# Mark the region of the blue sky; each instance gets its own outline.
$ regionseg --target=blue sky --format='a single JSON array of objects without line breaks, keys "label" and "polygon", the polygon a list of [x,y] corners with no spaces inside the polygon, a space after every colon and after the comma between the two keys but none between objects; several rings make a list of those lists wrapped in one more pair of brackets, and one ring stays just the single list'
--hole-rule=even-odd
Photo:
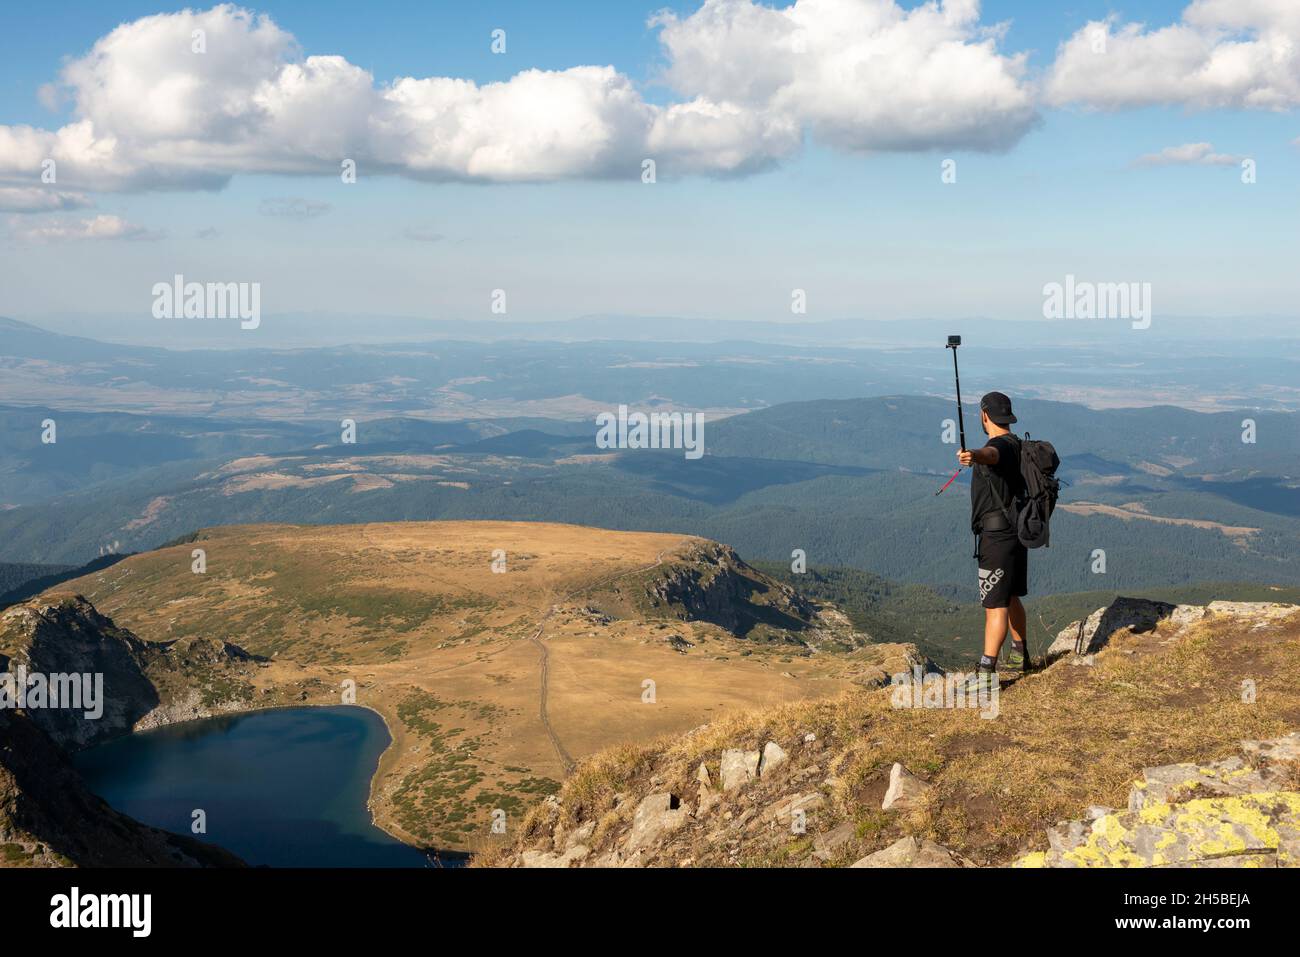
[{"label": "blue sky", "polygon": [[[962,148],[962,133],[941,132],[914,148],[849,149],[800,115],[799,145],[759,153],[758,172],[711,169],[663,176],[654,184],[580,165],[539,183],[460,177],[430,181],[366,170],[353,186],[319,170],[279,176],[255,165],[231,174],[221,189],[160,189],[136,172],[129,183],[90,178],[77,191],[89,206],[53,213],[1,213],[0,314],[33,319],[61,313],[148,313],[152,284],[181,271],[187,278],[262,282],[265,311],[334,311],[490,320],[490,290],[506,289],[511,319],[553,319],[595,313],[790,319],[791,289],[807,290],[808,318],[992,316],[1029,319],[1041,314],[1042,286],[1072,273],[1087,280],[1151,282],[1157,314],[1295,314],[1294,225],[1300,218],[1300,130],[1282,66],[1282,100],[1263,110],[1237,102],[1140,96],[1121,108],[1098,110],[1086,102],[1034,103],[1036,120],[1025,129],[1011,119],[998,149]],[[455,77],[483,84],[508,81],[522,71],[610,65],[654,108],[688,101],[696,92],[663,79],[671,58],[648,18],[662,4],[612,3],[356,4],[273,2],[253,7],[295,38],[304,55],[338,54],[383,85],[398,77]],[[0,125],[54,131],[78,117],[70,103],[52,113],[37,92],[115,27],[161,10],[151,4],[64,3],[58,18],[33,7],[8,9],[0,50]],[[1051,71],[1059,44],[1107,14],[1159,28],[1180,20],[1183,3],[1004,3],[984,2],[978,24],[1010,23],[995,45],[1000,55],[1026,54],[1026,84]],[[94,216],[113,217],[139,235],[64,241],[35,223],[74,224]],[[1224,161],[1141,165],[1139,157],[1204,142]],[[297,200],[322,211],[305,219],[267,215],[267,201]],[[507,30],[507,54],[490,52],[490,31]],[[940,162],[957,160],[957,183],[940,183]],[[1240,158],[1257,163],[1258,182],[1242,184]],[[895,135],[844,124],[848,137]],[[671,5],[683,23],[699,8],[693,3]],[[25,166],[0,181],[20,189]],[[706,75],[700,89],[718,99]]]}]

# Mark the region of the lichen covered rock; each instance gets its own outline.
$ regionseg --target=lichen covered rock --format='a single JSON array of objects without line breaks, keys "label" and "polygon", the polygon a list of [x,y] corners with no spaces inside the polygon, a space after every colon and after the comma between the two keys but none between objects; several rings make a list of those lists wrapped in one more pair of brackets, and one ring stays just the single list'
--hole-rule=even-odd
[{"label": "lichen covered rock", "polygon": [[1300,792],[1266,792],[1235,797],[1201,798],[1181,804],[1157,804],[1138,811],[1106,815],[1094,821],[1091,827],[1078,833],[1076,842],[1025,856],[1018,861],[1016,867],[1182,867],[1211,866],[1284,867],[1300,866]]},{"label": "lichen covered rock", "polygon": [[1024,867],[1300,867],[1300,791],[1295,790],[1296,763],[1300,756],[1300,733],[1269,740],[1241,742],[1241,754],[1203,765],[1184,763],[1147,768],[1131,790],[1127,810],[1095,814],[1090,821],[1064,821],[1047,831],[1049,850],[1025,855],[1015,865]]}]

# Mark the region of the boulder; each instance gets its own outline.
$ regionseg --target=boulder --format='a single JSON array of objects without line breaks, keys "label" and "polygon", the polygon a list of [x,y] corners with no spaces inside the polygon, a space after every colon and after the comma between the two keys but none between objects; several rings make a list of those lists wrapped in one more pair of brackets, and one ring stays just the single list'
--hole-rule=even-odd
[{"label": "boulder", "polygon": [[1286,761],[1293,762],[1300,762],[1300,732],[1294,732],[1285,736],[1273,739],[1259,741],[1251,740],[1242,741],[1241,746],[1244,754],[1270,762]]},{"label": "boulder", "polygon": [[788,755],[775,741],[768,741],[764,747],[762,754],[758,773],[762,777],[788,761]]},{"label": "boulder", "polygon": [[1239,796],[1203,798],[1175,804],[1152,804],[1139,811],[1116,812],[1093,821],[1082,841],[1064,841],[1045,852],[1038,852],[1019,859],[1017,867],[1147,867],[1300,866],[1300,792],[1264,792]]},{"label": "boulder", "polygon": [[963,866],[961,860],[948,849],[929,840],[919,840],[910,836],[903,838],[886,848],[865,857],[852,864],[852,868],[953,868]]},{"label": "boulder", "polygon": [[1234,756],[1224,760],[1201,765],[1187,763],[1168,765],[1144,769],[1142,779],[1134,783],[1129,796],[1128,811],[1137,811],[1156,805],[1182,802],[1194,798],[1239,795],[1271,790],[1282,784],[1283,774],[1280,770],[1250,767],[1241,757]]},{"label": "boulder", "polygon": [[740,787],[756,778],[761,757],[760,752],[735,749],[727,749],[722,752],[720,767],[721,786],[724,791],[730,791]]},{"label": "boulder", "polygon": [[1166,620],[1171,625],[1176,628],[1181,628],[1205,620],[1209,615],[1208,609],[1204,606],[1180,604],[1175,607]]},{"label": "boulder", "polygon": [[624,843],[624,850],[629,853],[653,844],[661,838],[686,823],[689,813],[669,791],[649,795],[640,802],[634,814],[631,829]]},{"label": "boulder", "polygon": [[580,845],[587,845],[593,835],[595,827],[595,821],[589,821],[580,825],[567,835],[565,842],[565,850],[571,850]]},{"label": "boulder", "polygon": [[1118,597],[1108,606],[1098,609],[1082,622],[1076,621],[1060,632],[1046,653],[1048,660],[1077,651],[1081,655],[1092,654],[1104,647],[1115,633],[1126,628],[1139,633],[1153,630],[1157,624],[1174,613],[1177,606],[1168,603],[1135,598]]},{"label": "boulder", "polygon": [[707,815],[721,800],[720,796],[712,786],[712,780],[706,765],[702,762],[697,769],[696,779],[698,783],[697,802],[695,813],[696,818],[701,818]]},{"label": "boulder", "polygon": [[882,804],[882,810],[909,810],[920,806],[931,786],[912,774],[901,764],[896,762],[891,769],[889,785]]},{"label": "boulder", "polygon": [[1183,763],[1146,768],[1131,789],[1127,810],[1118,811],[1097,807],[1087,809],[1090,820],[1061,822],[1046,832],[1050,849],[1023,856],[1014,866],[1025,867],[1300,867],[1300,794],[1293,785],[1294,763],[1300,756],[1300,732],[1273,739],[1241,742],[1242,754],[1202,765]]},{"label": "boulder", "polygon": [[585,859],[589,853],[589,848],[583,845],[575,845],[562,854],[532,850],[524,851],[521,857],[521,863],[524,868],[567,868],[573,863]]},{"label": "boulder", "polygon": [[856,837],[856,829],[852,823],[843,823],[829,831],[819,835],[813,841],[813,856],[820,860],[829,860],[837,855],[841,848]]},{"label": "boulder", "polygon": [[761,821],[774,822],[789,826],[798,812],[802,811],[806,815],[825,806],[826,800],[824,796],[818,792],[790,794],[770,806],[762,812]]},{"label": "boulder", "polygon": [[1266,602],[1211,601],[1205,608],[1208,616],[1246,617],[1257,623],[1286,619],[1300,611],[1300,605]]}]

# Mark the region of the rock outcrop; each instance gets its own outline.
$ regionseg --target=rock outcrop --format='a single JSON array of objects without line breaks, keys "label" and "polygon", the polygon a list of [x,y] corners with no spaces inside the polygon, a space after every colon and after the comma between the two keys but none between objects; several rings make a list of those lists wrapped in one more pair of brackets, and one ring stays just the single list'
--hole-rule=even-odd
[{"label": "rock outcrop", "polygon": [[729,547],[715,542],[700,542],[647,575],[644,583],[645,601],[651,613],[667,614],[682,620],[710,622],[739,637],[817,647],[831,643],[841,650],[859,648],[871,642],[870,636],[857,631],[841,610],[811,601],[789,586],[770,578],[747,564]]},{"label": "rock outcrop", "polygon": [[[197,639],[155,644],[143,641],[98,612],[83,596],[56,593],[13,606],[0,613],[0,693],[7,697],[0,711],[0,844],[8,845],[7,862],[35,866],[163,866],[240,865],[238,858],[215,847],[145,826],[119,813],[88,792],[66,754],[139,729],[248,706],[252,691],[245,678],[257,662],[234,645]],[[59,698],[33,699],[33,687],[59,688]],[[25,690],[23,699],[16,698],[20,683]]]},{"label": "rock outcrop", "polygon": [[1108,606],[1098,609],[1084,620],[1074,622],[1061,631],[1045,653],[1049,660],[1072,652],[1081,655],[1092,654],[1104,647],[1116,632],[1125,629],[1140,633],[1154,629],[1159,622],[1174,613],[1177,606],[1167,603],[1143,599],[1119,597]]},{"label": "rock outcrop", "polygon": [[723,791],[732,791],[757,778],[761,755],[760,751],[746,751],[739,749],[728,749],[723,751],[720,760],[720,778]]},{"label": "rock outcrop", "polygon": [[1147,768],[1131,788],[1126,811],[1101,810],[1088,821],[1065,821],[1048,830],[1049,850],[1026,855],[1016,865],[1026,867],[1300,867],[1300,732],[1276,739],[1242,742],[1242,754],[1202,765],[1187,763]]},{"label": "rock outcrop", "polygon": [[80,707],[44,706],[28,708],[29,719],[65,749],[77,750],[130,732],[249,707],[254,697],[248,679],[258,660],[233,644],[194,637],[159,643],[145,642],[100,613],[81,595],[55,593],[8,608],[0,616],[0,673],[37,675],[70,689],[72,677],[90,676],[90,685],[77,681],[82,699],[97,688],[103,713],[89,717],[85,699]]},{"label": "rock outcrop", "polygon": [[1279,603],[1214,601],[1205,606],[1179,605],[1139,598],[1119,597],[1108,605],[1098,609],[1085,619],[1073,622],[1060,632],[1047,650],[1046,657],[1049,661],[1069,654],[1090,655],[1104,648],[1115,634],[1123,630],[1139,633],[1151,632],[1163,621],[1177,628],[1214,618],[1246,618],[1258,626],[1287,619],[1300,612],[1300,606]]},{"label": "rock outcrop", "polygon": [[789,754],[774,741],[769,741],[765,744],[762,754],[759,770],[759,775],[764,776],[774,771],[789,760]]},{"label": "rock outcrop", "polygon": [[[143,671],[153,652],[145,643],[100,614],[81,596],[70,596],[56,601],[35,601],[12,607],[0,615],[0,670],[15,676],[38,676],[51,686],[63,685],[63,699],[28,708],[29,719],[62,747],[76,749],[130,732],[137,721],[160,703],[158,693]],[[101,713],[88,718],[88,708],[95,696]],[[88,679],[88,686],[83,688],[82,675]]]},{"label": "rock outcrop", "polygon": [[677,798],[670,793],[663,792],[647,796],[639,804],[634,814],[632,827],[624,846],[626,851],[635,852],[646,846],[653,844],[665,835],[683,825],[690,816],[690,809],[682,806]]},{"label": "rock outcrop", "polygon": [[729,547],[714,543],[701,543],[678,561],[666,565],[649,583],[648,588],[652,603],[677,609],[684,619],[711,622],[737,635],[745,636],[762,620],[766,619],[780,627],[797,630],[807,627],[816,614],[815,606],[792,589],[769,579],[749,566]]},{"label": "rock outcrop", "polygon": [[908,835],[886,848],[865,857],[849,866],[856,868],[955,868],[968,865],[945,847],[927,839],[920,840]]}]

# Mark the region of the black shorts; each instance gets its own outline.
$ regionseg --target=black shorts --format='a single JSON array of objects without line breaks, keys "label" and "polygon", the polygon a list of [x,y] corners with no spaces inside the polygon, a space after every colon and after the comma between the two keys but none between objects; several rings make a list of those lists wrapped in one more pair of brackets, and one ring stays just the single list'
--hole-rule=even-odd
[{"label": "black shorts", "polygon": [[979,540],[979,589],[982,606],[986,608],[1007,608],[1013,596],[1025,596],[1027,592],[1027,550],[1012,529],[982,533]]}]

